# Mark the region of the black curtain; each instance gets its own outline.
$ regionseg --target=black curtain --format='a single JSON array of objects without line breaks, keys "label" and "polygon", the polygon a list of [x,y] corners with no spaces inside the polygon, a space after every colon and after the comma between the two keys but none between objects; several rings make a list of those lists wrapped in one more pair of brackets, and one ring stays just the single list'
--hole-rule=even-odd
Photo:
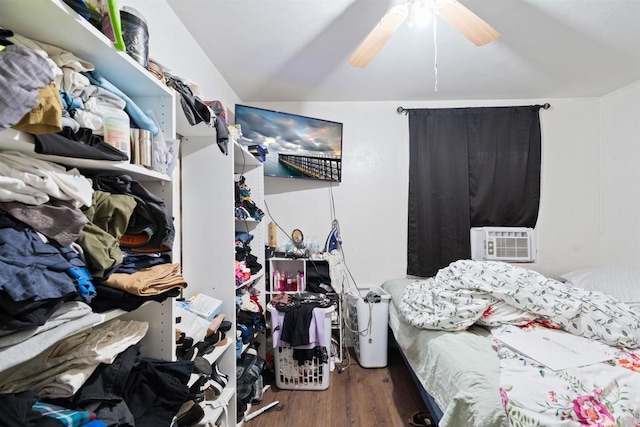
[{"label": "black curtain", "polygon": [[541,140],[539,113],[540,105],[516,107],[495,107],[440,109],[409,109],[410,152],[408,212],[408,274],[426,277],[433,276],[440,269],[459,259],[469,259],[471,254],[469,232],[472,226],[513,226],[536,227],[540,196]]}]

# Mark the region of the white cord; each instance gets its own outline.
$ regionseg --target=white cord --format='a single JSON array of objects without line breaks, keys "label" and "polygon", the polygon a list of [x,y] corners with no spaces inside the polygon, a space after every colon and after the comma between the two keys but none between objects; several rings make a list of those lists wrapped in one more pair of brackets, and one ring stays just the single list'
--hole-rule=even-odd
[{"label": "white cord", "polygon": [[434,12],[433,17],[434,41],[434,65],[435,81],[434,85],[435,91],[436,93],[438,90],[437,85],[438,87],[438,77],[437,56],[437,38],[436,34],[437,34],[436,28],[437,24],[436,14]]},{"label": "white cord", "polygon": [[223,408],[223,412],[225,417],[225,425],[228,426],[229,424],[228,408],[226,405],[221,408]]},{"label": "white cord", "polygon": [[215,409],[216,408],[222,408],[225,418],[225,425],[228,426],[228,422],[229,418],[228,413],[228,409],[229,401],[220,397],[213,401],[206,401],[204,404],[205,406],[209,406]]},{"label": "white cord", "polygon": [[[362,330],[353,329],[349,326],[349,322],[345,322],[345,327],[351,332],[360,335],[364,336],[367,335],[371,335],[372,323],[372,315],[373,307],[374,303],[370,302],[368,302],[369,310],[369,317],[366,328]],[[349,310],[347,310],[347,314],[348,320],[352,317],[348,316]]]}]

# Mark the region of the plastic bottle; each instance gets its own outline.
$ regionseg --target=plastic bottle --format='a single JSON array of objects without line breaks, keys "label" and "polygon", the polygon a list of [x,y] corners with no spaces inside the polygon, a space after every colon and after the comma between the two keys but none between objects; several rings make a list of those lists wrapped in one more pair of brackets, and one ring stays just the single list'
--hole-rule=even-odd
[{"label": "plastic bottle", "polygon": [[279,291],[281,287],[281,275],[279,271],[277,270],[275,270],[274,275],[274,279],[272,289],[274,291]]},{"label": "plastic bottle", "polygon": [[303,271],[299,271],[298,284],[298,290],[302,292],[305,290],[305,278],[304,273]]},{"label": "plastic bottle", "polygon": [[122,110],[113,110],[103,116],[104,141],[108,144],[118,149],[127,155],[130,160],[130,123],[128,114]]},{"label": "plastic bottle", "polygon": [[292,277],[291,272],[286,271],[288,272],[285,273],[286,277],[286,291],[291,291],[292,289]]},{"label": "plastic bottle", "polygon": [[319,245],[317,240],[315,236],[313,236],[311,240],[310,249],[310,255],[312,259],[317,259],[319,255]]}]

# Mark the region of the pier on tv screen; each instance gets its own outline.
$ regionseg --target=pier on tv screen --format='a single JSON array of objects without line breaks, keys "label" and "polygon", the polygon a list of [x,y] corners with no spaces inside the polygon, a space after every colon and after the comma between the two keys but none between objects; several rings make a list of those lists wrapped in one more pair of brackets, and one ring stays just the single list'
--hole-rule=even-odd
[{"label": "pier on tv screen", "polygon": [[243,105],[236,104],[235,109],[235,123],[241,126],[242,138],[241,143],[247,146],[260,145],[267,151],[264,163],[264,174],[267,176],[316,179],[341,182],[342,123]]}]

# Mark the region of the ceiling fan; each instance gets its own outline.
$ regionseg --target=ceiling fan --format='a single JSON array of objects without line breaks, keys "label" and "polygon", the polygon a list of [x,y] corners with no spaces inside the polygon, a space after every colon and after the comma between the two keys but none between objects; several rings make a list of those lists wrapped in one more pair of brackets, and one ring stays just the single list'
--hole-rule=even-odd
[{"label": "ceiling fan", "polygon": [[350,65],[360,68],[366,67],[377,53],[408,17],[410,18],[410,24],[421,16],[437,16],[441,18],[477,46],[482,46],[497,39],[500,35],[495,29],[456,0],[407,0],[402,4],[392,7],[381,19],[352,55],[349,61]]}]

